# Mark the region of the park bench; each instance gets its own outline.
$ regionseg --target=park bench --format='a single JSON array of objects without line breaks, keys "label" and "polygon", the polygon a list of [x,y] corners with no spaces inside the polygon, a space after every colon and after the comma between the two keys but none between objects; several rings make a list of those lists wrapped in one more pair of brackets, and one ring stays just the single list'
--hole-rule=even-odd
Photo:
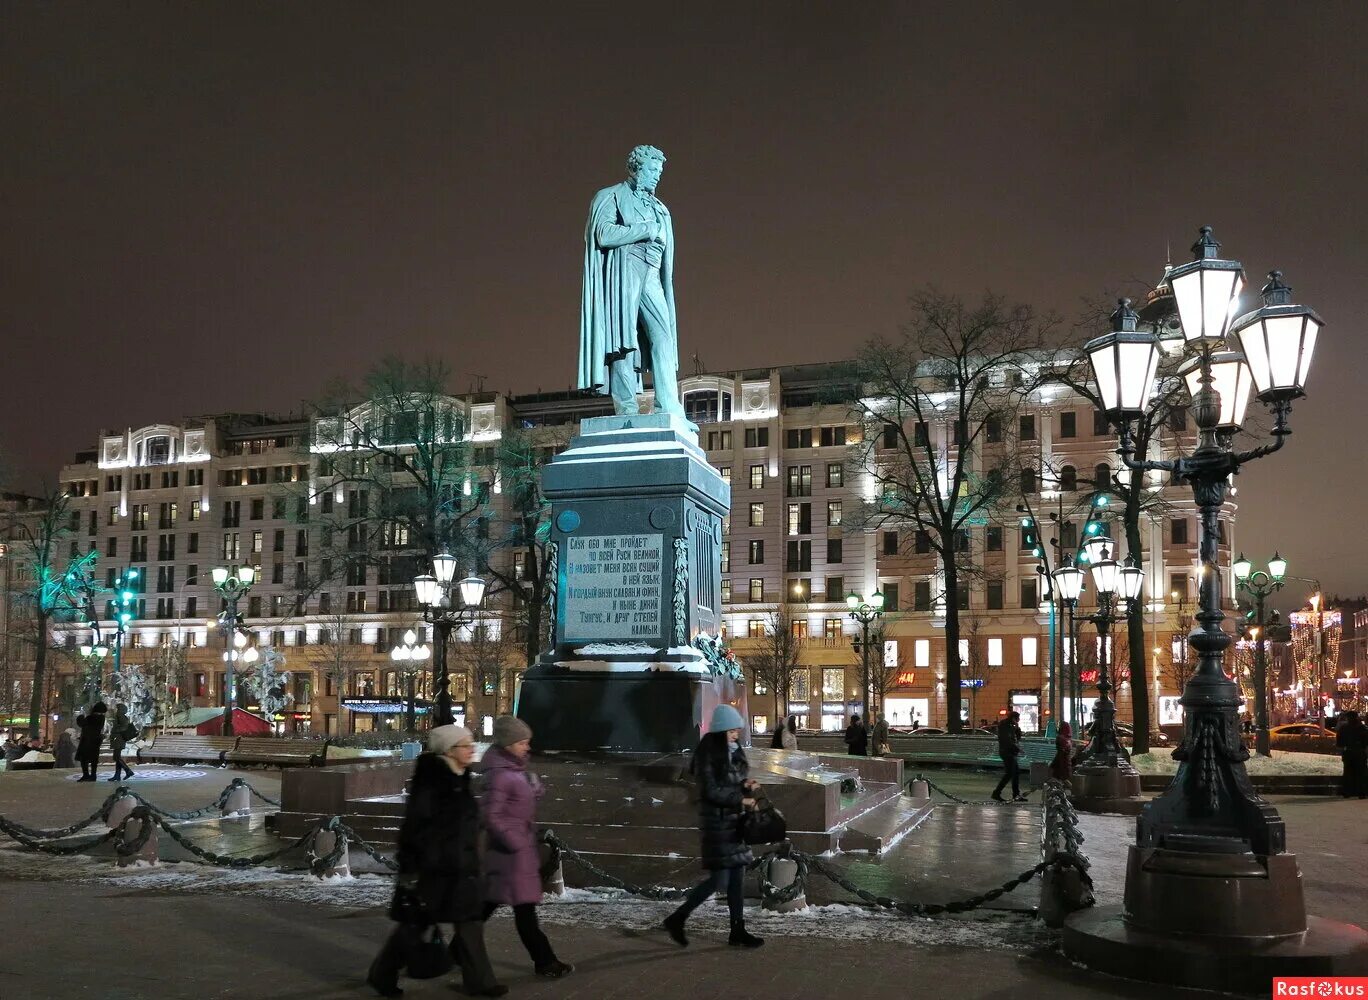
[{"label": "park bench", "polygon": [[[900,757],[912,764],[943,764],[1000,769],[1002,765],[995,736],[979,734],[944,735],[891,734],[890,739],[890,756]],[[824,753],[844,753],[846,749],[841,734],[800,735],[799,745],[803,751]],[[1043,736],[1026,736],[1023,740],[1023,752],[1028,763],[1041,762],[1048,764],[1053,758],[1055,751],[1053,741]]]},{"label": "park bench", "polygon": [[244,737],[237,738],[236,746],[227,752],[225,759],[230,764],[266,765],[275,767],[318,766],[323,765],[326,754],[327,743],[310,740],[294,740],[276,737]]},{"label": "park bench", "polygon": [[226,754],[234,748],[236,740],[232,737],[193,735],[158,735],[151,745],[140,747],[137,752],[138,762],[185,763],[223,763]]}]

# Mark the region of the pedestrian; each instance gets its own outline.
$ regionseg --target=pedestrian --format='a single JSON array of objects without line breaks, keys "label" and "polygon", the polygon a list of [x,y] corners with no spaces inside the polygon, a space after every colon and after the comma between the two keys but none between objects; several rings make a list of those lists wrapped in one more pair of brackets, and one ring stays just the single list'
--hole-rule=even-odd
[{"label": "pedestrian", "polygon": [[797,735],[797,718],[793,715],[789,715],[787,719],[781,735],[782,741],[782,749],[789,750],[797,750],[798,746]]},{"label": "pedestrian", "polygon": [[786,721],[784,716],[779,716],[772,736],[770,745],[771,749],[783,749],[785,726]]},{"label": "pedestrian", "polygon": [[1073,765],[1073,748],[1071,734],[1071,725],[1067,722],[1062,722],[1059,727],[1055,741],[1056,753],[1050,764],[1050,773],[1053,778],[1066,783],[1071,780]]},{"label": "pedestrian", "polygon": [[724,703],[713,710],[708,733],[702,737],[694,754],[691,768],[698,790],[702,865],[710,874],[690,891],[681,906],[665,919],[664,928],[676,943],[685,947],[689,943],[684,930],[687,919],[698,906],[725,886],[730,920],[729,945],[751,948],[762,946],[764,940],[747,933],[744,920],[743,881],[746,867],[754,860],[740,832],[742,811],[754,808],[758,783],[749,777],[748,759],[740,744],[743,722],[738,710]]},{"label": "pedestrian", "polygon": [[875,756],[882,756],[888,753],[890,749],[889,740],[889,725],[883,713],[880,713],[874,726],[872,734],[873,752]]},{"label": "pedestrian", "polygon": [[102,743],[107,711],[107,706],[101,701],[96,703],[80,722],[80,737],[78,743],[76,756],[82,767],[82,776],[79,781],[96,781],[100,748]]},{"label": "pedestrian", "polygon": [[1020,716],[1020,712],[1012,711],[999,722],[997,732],[999,754],[1004,764],[1004,774],[991,796],[994,800],[1003,801],[1001,794],[1009,780],[1012,785],[1013,801],[1025,801],[1025,796],[1020,793],[1019,783],[1021,770],[1019,760],[1022,750],[1022,734],[1018,724]]},{"label": "pedestrian", "polygon": [[77,728],[69,727],[59,735],[54,747],[55,768],[70,769],[76,766],[76,752],[78,733]]},{"label": "pedestrian", "polygon": [[1343,765],[1341,788],[1342,797],[1356,796],[1361,799],[1368,798],[1368,728],[1360,718],[1357,711],[1351,710],[1341,714],[1336,733],[1336,745],[1339,749]]},{"label": "pedestrian", "polygon": [[135,772],[123,761],[122,755],[127,743],[137,737],[137,729],[128,717],[126,705],[116,704],[115,716],[110,727],[110,746],[113,756],[115,768],[114,776],[106,780],[117,782],[123,777],[131,778]]},{"label": "pedestrian", "polygon": [[[478,844],[480,822],[478,805],[471,786],[471,770],[476,745],[470,731],[457,725],[442,725],[428,732],[427,751],[417,758],[397,847],[398,883],[390,917],[401,920],[412,913],[400,900],[415,899],[427,923],[452,923],[451,956],[460,963],[465,991],[474,996],[503,996],[508,988],[496,982],[485,946],[482,921],[484,901]],[[369,968],[366,982],[382,996],[395,997],[402,995],[397,978],[407,963],[406,945],[412,938],[412,926],[400,925],[391,934]]]},{"label": "pedestrian", "polygon": [[867,756],[868,748],[868,732],[861,719],[859,713],[852,715],[852,720],[845,732],[844,741],[847,746],[847,751],[849,755]]},{"label": "pedestrian", "polygon": [[486,889],[483,917],[486,922],[501,904],[512,907],[516,930],[531,958],[537,975],[557,979],[573,971],[573,966],[558,959],[540,926],[536,908],[543,894],[535,815],[537,803],[545,789],[538,776],[527,768],[532,731],[526,723],[509,714],[496,719],[493,728],[493,745],[483,757],[480,807],[488,842],[485,853]]}]

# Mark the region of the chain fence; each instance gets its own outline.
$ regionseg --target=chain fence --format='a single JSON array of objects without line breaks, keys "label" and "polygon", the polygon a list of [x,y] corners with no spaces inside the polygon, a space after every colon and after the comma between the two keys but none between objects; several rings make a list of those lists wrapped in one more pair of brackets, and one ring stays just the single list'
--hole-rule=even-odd
[{"label": "chain fence", "polygon": [[931,790],[938,793],[956,804],[978,806],[993,806],[1010,805],[1027,801],[1032,794],[1040,789],[1035,788],[1029,789],[1018,798],[1012,799],[991,798],[979,800],[969,800],[961,797],[949,791],[923,775],[919,773],[911,781],[924,781]]}]

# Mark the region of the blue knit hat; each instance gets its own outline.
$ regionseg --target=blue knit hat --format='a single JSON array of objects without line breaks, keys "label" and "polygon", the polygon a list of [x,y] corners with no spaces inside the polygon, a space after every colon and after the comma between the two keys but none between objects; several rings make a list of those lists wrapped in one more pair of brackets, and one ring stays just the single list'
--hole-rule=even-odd
[{"label": "blue knit hat", "polygon": [[744,725],[741,715],[733,706],[724,703],[718,705],[713,711],[708,732],[723,732],[734,729],[743,729]]}]

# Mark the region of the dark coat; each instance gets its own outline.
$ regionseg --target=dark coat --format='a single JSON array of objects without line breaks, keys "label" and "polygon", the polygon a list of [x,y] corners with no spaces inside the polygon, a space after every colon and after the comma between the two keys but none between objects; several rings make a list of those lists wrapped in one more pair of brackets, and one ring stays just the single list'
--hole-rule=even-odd
[{"label": "dark coat", "polygon": [[109,741],[111,749],[115,752],[121,752],[126,746],[129,740],[136,738],[137,734],[137,729],[126,714],[121,715],[117,713],[111,725],[110,737]]},{"label": "dark coat", "polygon": [[481,919],[484,899],[478,850],[479,812],[471,787],[471,771],[458,776],[440,756],[425,752],[417,760],[398,841],[397,857],[401,875],[417,875],[417,894],[429,919],[442,922],[457,922]]},{"label": "dark coat", "polygon": [[540,780],[526,768],[526,762],[495,746],[484,755],[481,785],[480,806],[487,836],[484,858],[486,874],[486,898],[492,902],[514,905],[540,902],[543,895],[535,817],[536,803],[545,790]]},{"label": "dark coat", "polygon": [[997,734],[999,755],[1004,763],[1022,754],[1022,734],[1020,729],[1009,717],[1001,720],[997,727]]},{"label": "dark coat", "polygon": [[1073,762],[1072,758],[1073,750],[1071,734],[1069,726],[1065,724],[1058,733],[1055,741],[1056,753],[1050,764],[1050,772],[1052,777],[1061,781],[1070,781],[1073,770]]},{"label": "dark coat", "polygon": [[76,764],[76,741],[70,729],[62,731],[54,745],[55,768],[73,768]]},{"label": "dark coat", "polygon": [[80,736],[77,749],[76,758],[81,761],[92,762],[98,761],[100,747],[103,741],[103,735],[106,719],[106,715],[102,712],[92,712],[84,716],[80,726]]},{"label": "dark coat", "polygon": [[852,723],[846,730],[844,739],[850,755],[857,755],[866,756],[868,752],[868,732],[862,722],[860,723]]},{"label": "dark coat", "polygon": [[743,786],[748,776],[749,764],[743,749],[729,750],[724,732],[706,734],[700,742],[693,759],[693,773],[698,789],[702,865],[709,871],[747,866],[753,859],[750,849],[743,841],[739,831],[743,800],[746,796]]}]

